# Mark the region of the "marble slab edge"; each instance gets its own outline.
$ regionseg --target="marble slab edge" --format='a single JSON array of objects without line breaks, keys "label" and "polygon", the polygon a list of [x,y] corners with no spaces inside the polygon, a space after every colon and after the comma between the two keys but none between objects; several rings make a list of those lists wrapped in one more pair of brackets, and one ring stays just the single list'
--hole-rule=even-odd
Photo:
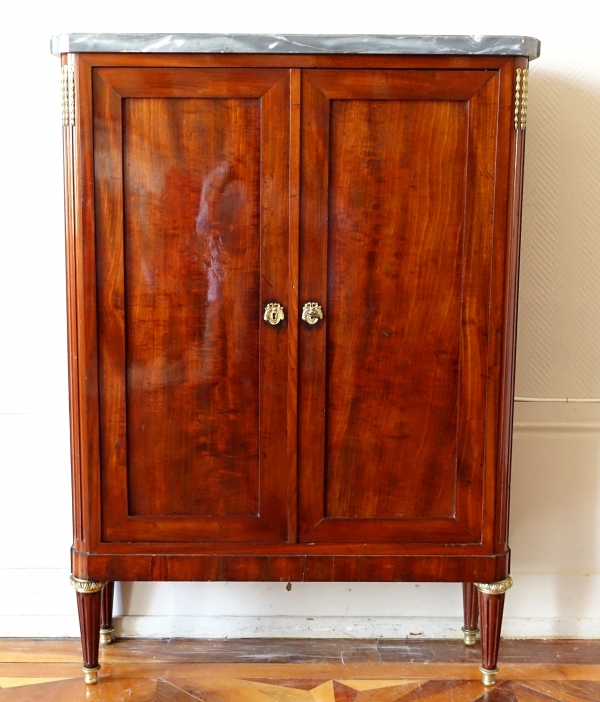
[{"label": "marble slab edge", "polygon": [[456,55],[516,55],[536,59],[540,54],[540,40],[526,36],[462,35],[306,35],[294,34],[285,35],[265,34],[105,34],[58,34],[51,38],[51,52],[57,56],[66,53],[109,52],[146,53],[224,53],[257,54],[325,54]]}]

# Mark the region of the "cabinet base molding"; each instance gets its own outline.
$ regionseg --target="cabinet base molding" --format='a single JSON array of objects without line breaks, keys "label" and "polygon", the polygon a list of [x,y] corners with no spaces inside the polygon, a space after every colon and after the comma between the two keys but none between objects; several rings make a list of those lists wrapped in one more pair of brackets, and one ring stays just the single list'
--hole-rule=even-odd
[{"label": "cabinet base molding", "polygon": [[192,554],[153,555],[145,554],[88,554],[72,551],[73,563],[78,573],[86,573],[90,579],[106,581],[183,581],[326,582],[473,582],[474,577],[483,582],[493,583],[503,578],[509,567],[510,552],[493,555],[326,555],[248,555],[230,554],[214,555]]}]

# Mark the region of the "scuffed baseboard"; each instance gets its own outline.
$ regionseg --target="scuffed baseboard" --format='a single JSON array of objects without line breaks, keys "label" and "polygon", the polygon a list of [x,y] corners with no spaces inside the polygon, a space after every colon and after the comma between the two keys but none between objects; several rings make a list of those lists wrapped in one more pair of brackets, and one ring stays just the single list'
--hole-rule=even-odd
[{"label": "scuffed baseboard", "polygon": [[[115,633],[117,637],[132,638],[207,638],[216,639],[239,638],[344,638],[367,639],[379,638],[392,639],[444,639],[461,638],[462,619],[445,617],[315,617],[269,616],[265,617],[247,616],[130,616],[115,617]],[[519,618],[507,617],[503,624],[503,638],[569,638],[600,639],[600,618],[573,619]],[[77,616],[16,616],[0,616],[0,637],[36,638],[79,637]]]},{"label": "scuffed baseboard", "polygon": [[[312,618],[283,616],[263,617],[235,617],[231,616],[201,617],[169,616],[124,616],[115,619],[115,634],[124,637],[159,638],[163,637],[188,638],[345,638],[368,639],[376,638],[397,639],[443,639],[462,638],[461,627],[463,623],[461,618],[431,617],[319,617]],[[579,619],[505,618],[503,625],[503,638],[600,638],[600,619]]]},{"label": "scuffed baseboard", "polygon": [[124,616],[115,618],[115,634],[125,637],[136,636],[153,638],[163,636],[168,631],[168,636],[186,638],[352,638],[361,639],[384,638],[459,638],[462,620],[452,618],[392,617],[338,617],[252,616],[214,616],[210,617],[162,616]]}]

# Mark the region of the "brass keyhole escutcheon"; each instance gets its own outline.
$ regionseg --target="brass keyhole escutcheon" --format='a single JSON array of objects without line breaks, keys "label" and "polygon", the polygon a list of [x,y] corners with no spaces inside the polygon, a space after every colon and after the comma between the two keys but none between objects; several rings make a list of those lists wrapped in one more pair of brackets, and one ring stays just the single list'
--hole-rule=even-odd
[{"label": "brass keyhole escutcheon", "polygon": [[285,317],[283,306],[278,303],[270,303],[266,305],[264,315],[264,320],[273,326],[277,325],[281,321],[286,318]]},{"label": "brass keyhole escutcheon", "polygon": [[307,302],[304,306],[302,312],[302,319],[309,324],[312,325],[316,324],[320,319],[323,319],[323,313],[322,309],[318,303],[314,302]]}]

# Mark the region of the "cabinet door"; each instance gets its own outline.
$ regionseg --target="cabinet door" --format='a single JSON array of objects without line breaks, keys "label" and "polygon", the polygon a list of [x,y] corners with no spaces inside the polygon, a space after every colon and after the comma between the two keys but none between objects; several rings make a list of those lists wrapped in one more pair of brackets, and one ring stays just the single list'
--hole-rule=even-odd
[{"label": "cabinet door", "polygon": [[266,303],[277,302],[288,308],[288,238],[289,71],[277,69],[145,68],[104,67],[93,69],[93,94],[101,465],[102,540],[107,541],[153,542],[222,541],[280,542],[288,537],[286,500],[287,318],[274,327],[262,319]]},{"label": "cabinet door", "polygon": [[300,309],[307,301],[320,303],[325,317],[313,325],[300,325],[300,417],[299,438],[300,539],[305,542],[386,542],[479,543],[482,539],[486,388],[492,240],[497,169],[498,71],[468,70],[308,70],[303,72]]}]

